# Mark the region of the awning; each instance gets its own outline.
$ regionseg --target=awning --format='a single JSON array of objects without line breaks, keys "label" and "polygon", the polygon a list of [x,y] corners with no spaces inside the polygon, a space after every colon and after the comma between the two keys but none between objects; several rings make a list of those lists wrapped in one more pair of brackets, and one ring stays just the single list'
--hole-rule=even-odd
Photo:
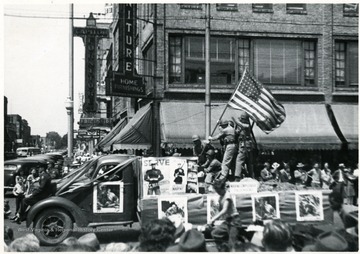
[{"label": "awning", "polygon": [[[284,104],[286,112],[286,118],[284,122],[280,127],[269,134],[266,134],[258,128],[255,123],[253,130],[259,149],[284,149],[288,150],[313,149],[340,149],[341,143],[335,132],[327,115],[325,105],[321,104]],[[203,139],[205,139],[205,107],[204,103],[194,102],[161,102],[160,107],[161,135],[161,143],[172,143],[181,148],[192,148],[192,143],[191,136],[197,134]],[[224,104],[214,104],[211,109],[211,131],[212,131],[221,115],[226,105]],[[228,108],[225,112],[223,119],[230,119],[231,116],[239,116],[239,111]]]},{"label": "awning", "polygon": [[113,145],[113,150],[120,149],[147,149],[151,147],[152,123],[152,114],[151,105],[150,103],[138,110],[133,117],[123,129],[106,144],[107,147]]},{"label": "awning", "polygon": [[358,149],[358,105],[347,105],[341,104],[343,105],[331,105],[331,107],[334,113],[336,121],[341,131],[345,138],[348,143],[348,148],[351,149]]},{"label": "awning", "polygon": [[107,146],[107,143],[115,136],[126,126],[127,120],[128,119],[124,118],[119,121],[103,139],[101,139],[97,145],[97,147],[102,148],[105,146]]},{"label": "awning", "polygon": [[[192,148],[193,145],[191,137],[195,134],[199,135],[203,139],[205,139],[205,104],[197,102],[161,102],[160,105],[161,137],[161,143],[171,143],[176,144],[176,147],[181,148]],[[215,127],[216,123],[225,107],[225,104],[211,106],[211,128]]]},{"label": "awning", "polygon": [[320,150],[341,149],[341,142],[334,130],[327,114],[325,104],[283,104],[286,112],[286,118],[282,125],[269,134],[266,134],[256,127],[253,128],[254,134],[256,138],[259,148],[275,150],[275,149],[296,150],[304,149],[307,150]]}]

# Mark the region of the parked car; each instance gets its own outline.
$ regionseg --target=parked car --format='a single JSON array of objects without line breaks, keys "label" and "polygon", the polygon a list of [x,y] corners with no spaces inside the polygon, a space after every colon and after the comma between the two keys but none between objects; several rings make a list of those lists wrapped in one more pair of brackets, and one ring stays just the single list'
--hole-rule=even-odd
[{"label": "parked car", "polygon": [[[74,223],[79,227],[92,227],[116,225],[129,225],[138,220],[136,211],[137,203],[137,180],[136,175],[138,175],[139,163],[138,157],[119,154],[114,154],[95,158],[87,162],[79,168],[72,171],[63,178],[57,181],[56,189],[52,196],[38,202],[28,212],[26,224],[28,228],[32,227],[34,233],[43,245],[55,245],[61,242],[69,236],[72,232]],[[105,189],[112,198],[113,203],[104,199]]]},{"label": "parked car", "polygon": [[10,160],[4,162],[4,192],[8,191],[12,191],[13,188],[15,184],[15,176],[19,174],[20,169],[24,170],[24,173],[26,177],[29,175],[30,171],[31,168],[36,167],[36,168],[40,166],[46,167],[47,165],[46,161],[42,160],[36,160],[25,158],[24,159],[20,159]]},{"label": "parked car", "polygon": [[19,149],[18,147],[16,151],[17,157],[24,157],[33,156],[39,154],[41,154],[41,150],[39,148],[33,147],[20,147]]}]

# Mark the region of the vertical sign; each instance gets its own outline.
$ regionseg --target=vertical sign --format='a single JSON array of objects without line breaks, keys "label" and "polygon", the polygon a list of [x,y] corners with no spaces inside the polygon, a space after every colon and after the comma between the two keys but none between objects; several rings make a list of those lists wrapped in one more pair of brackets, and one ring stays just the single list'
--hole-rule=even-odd
[{"label": "vertical sign", "polygon": [[[83,107],[83,111],[86,113],[94,113],[97,111],[96,104],[96,78],[97,68],[96,70],[97,62],[97,47],[98,41],[102,38],[109,38],[109,33],[108,29],[104,29],[96,28],[96,21],[91,12],[87,22],[89,24],[85,27],[74,27],[73,32],[74,36],[82,37],[83,41],[85,45],[85,101]],[[93,22],[90,26],[90,22],[90,21],[94,21]]]},{"label": "vertical sign", "polygon": [[135,20],[136,6],[135,4],[120,4],[119,11],[119,16],[124,18],[119,20],[119,27],[118,25],[119,33],[114,33],[119,35],[120,49],[119,51],[120,55],[119,57],[120,61],[119,68],[119,72],[113,72],[113,78],[109,84],[108,95],[116,96],[135,97],[141,97],[145,96],[145,85],[142,78],[137,75],[135,68],[135,32],[136,24]]}]

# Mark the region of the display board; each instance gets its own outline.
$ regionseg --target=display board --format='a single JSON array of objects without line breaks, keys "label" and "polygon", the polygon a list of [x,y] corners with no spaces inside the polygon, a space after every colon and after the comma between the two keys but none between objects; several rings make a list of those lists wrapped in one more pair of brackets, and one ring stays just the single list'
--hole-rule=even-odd
[{"label": "display board", "polygon": [[[304,191],[292,191],[274,192],[270,195],[266,194],[235,194],[235,204],[241,219],[244,226],[252,224],[254,220],[254,212],[256,214],[256,206],[253,201],[257,198],[259,200],[269,200],[275,204],[275,218],[279,218],[283,221],[293,224],[299,222],[303,223],[324,224],[333,223],[333,214],[330,207],[329,198],[330,190],[325,190],[321,191],[310,191],[308,194],[304,194]],[[205,225],[208,220],[208,214],[212,212],[207,210],[213,206],[206,204],[211,200],[213,200],[214,194],[183,194],[182,197],[187,199],[187,222],[196,225]],[[140,203],[142,223],[158,218],[158,197],[149,197],[141,200]],[[300,195],[300,198],[305,199],[309,196],[317,202],[314,216],[305,216],[304,213],[300,207],[300,203],[298,195]],[[306,204],[314,201],[305,201]],[[317,198],[318,196],[321,200],[321,202]],[[321,207],[317,205],[321,203]]]},{"label": "display board", "polygon": [[[155,219],[169,216],[169,214],[180,214],[182,220],[195,225],[205,225],[212,217],[217,208],[217,200],[218,195],[215,193],[204,193],[203,182],[204,176],[203,169],[196,165],[196,157],[147,157],[142,159],[142,167],[139,183],[142,188],[142,195],[139,199],[138,208],[141,215],[142,223]],[[228,189],[242,221],[243,225],[250,225],[256,220],[279,219],[291,223],[305,223],[320,224],[333,222],[333,216],[328,197],[331,192],[330,190],[297,190],[295,186],[290,184],[284,185],[279,184],[278,188],[270,186],[261,186],[258,181],[249,178],[237,183],[228,183]],[[151,167],[150,162],[156,160],[156,164]]]}]

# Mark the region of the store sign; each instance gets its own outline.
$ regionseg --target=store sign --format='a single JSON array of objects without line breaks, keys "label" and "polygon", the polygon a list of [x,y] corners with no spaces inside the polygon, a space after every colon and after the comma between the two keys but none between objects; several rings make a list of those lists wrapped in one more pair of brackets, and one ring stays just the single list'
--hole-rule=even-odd
[{"label": "store sign", "polygon": [[250,181],[234,182],[230,182],[229,185],[229,192],[232,194],[248,194],[257,193],[258,188],[259,186],[259,182],[255,180],[254,181]]},{"label": "store sign", "polygon": [[[119,72],[113,73],[113,79],[109,83],[108,95],[114,96],[135,97],[143,97],[146,95],[145,90],[145,85],[142,78],[136,74],[135,65],[135,36],[136,22],[135,24],[136,4],[121,4],[119,8],[119,16],[125,18],[120,20],[119,21],[119,33],[114,34],[119,34],[119,59],[122,59],[119,64]],[[117,38],[113,39],[116,40]]]},{"label": "store sign", "polygon": [[[96,127],[111,127],[112,121],[112,119],[110,118],[81,118],[79,122],[79,124],[80,128],[85,129],[83,128]],[[79,134],[81,130],[82,131],[84,130],[79,129],[79,130]]]},{"label": "store sign", "polygon": [[96,86],[97,82],[96,78],[97,68],[97,47],[98,41],[102,38],[109,38],[109,33],[108,29],[101,29],[94,27],[83,27],[85,28],[78,27],[74,27],[73,32],[74,36],[82,37],[85,45],[85,100],[82,109],[83,112],[88,113],[94,113],[97,111],[96,94]]}]

